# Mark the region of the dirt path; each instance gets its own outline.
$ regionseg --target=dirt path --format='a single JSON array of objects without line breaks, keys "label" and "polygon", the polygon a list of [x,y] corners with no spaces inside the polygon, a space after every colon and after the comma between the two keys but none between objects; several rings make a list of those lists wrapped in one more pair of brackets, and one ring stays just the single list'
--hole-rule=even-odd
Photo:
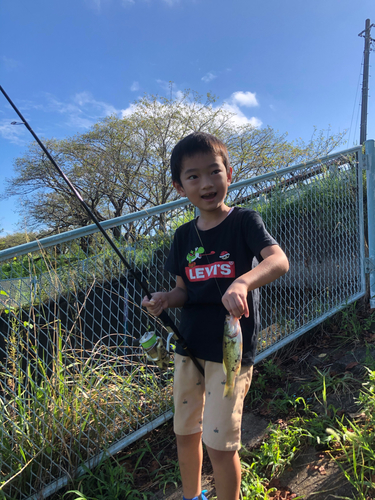
[{"label": "dirt path", "polygon": [[[339,467],[333,460],[329,460],[313,447],[309,447],[298,457],[280,478],[270,483],[270,487],[277,487],[279,494],[274,498],[285,499],[293,498],[293,494],[306,500],[331,500],[343,497],[354,499],[354,491]],[[244,415],[243,424],[243,443],[245,447],[252,447],[263,440],[269,421],[249,413]],[[167,489],[165,494],[159,492],[153,498],[157,500],[182,500],[182,487],[176,489],[172,487]],[[206,496],[210,499],[216,497],[212,474],[204,474],[202,482],[202,487],[207,490]]]},{"label": "dirt path", "polygon": [[[339,498],[356,499],[355,492],[336,462],[316,448],[309,446],[300,453],[279,479],[272,480],[270,485],[278,490],[274,497],[275,500],[299,498],[306,500],[331,500]],[[292,383],[291,387],[294,393],[298,392],[299,380],[305,380],[316,372],[316,368],[323,372],[330,369],[332,374],[341,374],[350,373],[360,380],[363,376],[365,371],[364,367],[369,355],[375,359],[375,345],[371,345],[370,352],[361,342],[354,345],[344,345],[340,348],[332,344],[329,337],[316,339],[315,345],[308,345],[309,340],[306,336],[305,344],[292,353],[286,369]],[[262,442],[267,430],[270,421],[276,422],[277,417],[268,414],[265,406],[249,412],[245,410],[242,428],[242,440],[244,447],[251,450]],[[339,396],[328,396],[327,405],[331,404],[343,414],[351,414],[357,411],[358,407],[355,402],[355,394],[347,394]],[[216,496],[209,462],[206,456],[204,463],[203,488],[207,490],[206,497],[211,498]],[[182,489],[172,487],[167,489],[165,493],[159,492],[152,498],[159,500],[182,500]],[[375,329],[370,340],[375,344]]]}]

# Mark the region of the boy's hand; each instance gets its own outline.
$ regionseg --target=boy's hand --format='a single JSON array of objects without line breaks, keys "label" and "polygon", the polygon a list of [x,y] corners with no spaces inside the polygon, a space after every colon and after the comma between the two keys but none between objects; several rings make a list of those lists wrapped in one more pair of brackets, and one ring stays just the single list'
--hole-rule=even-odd
[{"label": "boy's hand", "polygon": [[168,301],[166,292],[156,292],[151,294],[153,299],[149,300],[147,296],[142,300],[142,306],[147,308],[148,312],[155,316],[159,316],[163,310],[168,308]]},{"label": "boy's hand", "polygon": [[247,284],[238,279],[233,282],[229,287],[225,293],[222,298],[222,302],[225,307],[231,315],[239,319],[243,314],[245,317],[249,317],[249,312],[247,300],[248,290]]}]

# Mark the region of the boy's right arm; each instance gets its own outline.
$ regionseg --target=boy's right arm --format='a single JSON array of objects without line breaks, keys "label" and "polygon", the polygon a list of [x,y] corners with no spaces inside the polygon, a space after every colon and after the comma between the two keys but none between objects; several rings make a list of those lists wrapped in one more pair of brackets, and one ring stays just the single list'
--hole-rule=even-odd
[{"label": "boy's right arm", "polygon": [[180,276],[176,276],[176,286],[171,291],[167,292],[156,292],[151,294],[153,299],[149,300],[147,296],[142,300],[142,306],[147,308],[148,312],[149,312],[155,316],[159,316],[163,310],[170,308],[182,307],[187,299],[187,290],[185,284]]}]

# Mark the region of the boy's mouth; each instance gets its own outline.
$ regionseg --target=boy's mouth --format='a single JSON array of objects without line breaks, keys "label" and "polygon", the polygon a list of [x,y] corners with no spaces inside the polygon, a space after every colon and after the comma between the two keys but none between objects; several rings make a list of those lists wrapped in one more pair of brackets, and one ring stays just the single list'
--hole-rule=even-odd
[{"label": "boy's mouth", "polygon": [[201,196],[202,199],[209,200],[213,199],[216,195],[216,192],[212,192]]}]

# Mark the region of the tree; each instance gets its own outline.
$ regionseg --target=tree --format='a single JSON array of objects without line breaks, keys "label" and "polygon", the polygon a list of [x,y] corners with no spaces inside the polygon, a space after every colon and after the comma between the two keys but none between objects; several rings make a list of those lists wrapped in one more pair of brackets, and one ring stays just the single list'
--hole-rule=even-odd
[{"label": "tree", "polygon": [[[279,134],[269,127],[259,129],[249,125],[236,126],[235,115],[221,106],[215,106],[215,97],[208,93],[204,101],[197,93],[189,90],[169,98],[152,95],[146,95],[131,106],[130,111],[123,117],[111,116],[94,125],[88,133],[59,141],[54,139],[43,141],[59,165],[81,193],[85,201],[100,221],[166,203],[178,198],[172,186],[169,164],[172,149],[179,139],[194,131],[205,131],[218,136],[227,144],[234,172],[233,182],[327,154],[341,142],[343,135],[329,136],[315,133],[309,143],[300,142],[287,142],[287,134]],[[89,217],[36,143],[32,143],[23,157],[16,159],[15,166],[16,176],[8,181],[3,198],[16,195],[23,198],[23,213],[27,213],[28,224],[31,229],[46,228],[53,233],[91,224]],[[155,228],[162,230],[165,222],[161,217],[153,222]],[[119,232],[115,230],[114,235],[119,238]],[[143,231],[152,229],[143,227]]]},{"label": "tree", "polygon": [[33,233],[27,233],[18,232],[4,236],[0,236],[0,251],[23,244],[30,242],[42,237],[44,235]]}]

